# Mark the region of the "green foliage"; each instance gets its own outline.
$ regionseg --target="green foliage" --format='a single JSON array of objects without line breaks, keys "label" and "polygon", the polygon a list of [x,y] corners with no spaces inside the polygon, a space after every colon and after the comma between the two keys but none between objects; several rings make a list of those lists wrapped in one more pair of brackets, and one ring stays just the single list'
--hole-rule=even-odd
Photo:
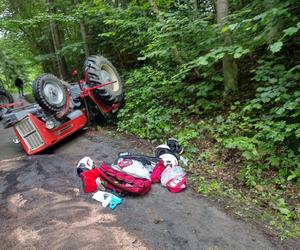
[{"label": "green foliage", "polygon": [[287,217],[287,218],[291,216],[292,213],[291,212],[287,206],[287,205],[284,200],[285,199],[281,198],[277,200],[277,208],[280,212],[282,214]]},{"label": "green foliage", "polygon": [[218,180],[214,180],[207,182],[204,177],[200,177],[199,183],[198,192],[206,196],[210,194],[220,190],[220,184],[216,181]]},{"label": "green foliage", "polygon": [[194,132],[196,128],[184,125],[190,115],[198,115],[213,109],[219,106],[212,100],[210,100],[211,97],[221,95],[216,89],[214,85],[205,82],[201,83],[193,83],[183,84],[177,79],[173,77],[173,71],[170,67],[168,74],[166,69],[156,69],[152,67],[145,66],[132,72],[128,78],[126,83],[127,91],[125,98],[126,106],[118,113],[119,123],[119,129],[127,131],[138,135],[144,138],[160,138],[162,134],[173,134],[175,129],[179,131],[178,122],[184,129],[177,134],[183,143],[193,139],[199,134]]},{"label": "green foliage", "polygon": [[240,175],[241,179],[245,179],[250,186],[255,186],[259,183],[263,171],[270,168],[274,169],[278,171],[278,176],[273,180],[278,184],[282,185],[287,181],[293,180],[300,184],[299,173],[299,163],[300,123],[299,119],[300,109],[300,93],[298,89],[298,85],[300,78],[300,73],[298,65],[287,69],[281,64],[269,60],[265,61],[261,61],[259,66],[255,70],[253,80],[259,82],[261,86],[256,89],[256,97],[244,104],[239,114],[231,113],[223,124],[219,128],[219,136],[227,148],[235,148],[241,151],[246,163],[246,167],[242,170]]},{"label": "green foliage", "polygon": [[0,65],[0,79],[5,83],[5,87],[10,90],[14,90],[14,80],[18,77],[22,78],[26,86],[30,85],[30,82],[36,77],[36,73],[40,72],[40,67],[36,63],[32,57],[19,41],[16,40],[16,37],[12,36],[8,38],[4,37],[0,38],[0,48],[1,46],[0,54],[1,58]]},{"label": "green foliage", "polygon": [[[126,107],[120,111],[118,115],[119,119],[119,127],[121,130],[125,130],[138,135],[143,138],[147,137],[150,138],[157,138],[159,135],[168,133],[171,129],[170,124],[172,117],[179,114],[181,110],[175,107],[171,109],[166,106],[166,101],[173,101],[166,96],[164,91],[170,87],[168,80],[164,73],[151,67],[146,67],[135,71],[130,75],[126,84],[128,89],[130,89],[125,97]],[[170,93],[175,90],[170,89]]]},{"label": "green foliage", "polygon": [[[200,136],[198,123],[187,124],[196,117],[210,117],[225,107],[222,97],[222,86],[223,78],[219,71],[219,65],[225,54],[232,56],[240,61],[241,71],[246,71],[245,84],[251,86],[250,92],[254,93],[244,100],[242,92],[239,101],[231,105],[231,111],[226,116],[217,116],[218,128],[214,138],[228,149],[236,149],[240,151],[245,163],[239,174],[239,179],[245,181],[250,187],[254,187],[263,181],[264,172],[270,170],[275,171],[277,177],[272,180],[283,188],[287,181],[299,182],[299,150],[298,146],[300,134],[299,108],[300,94],[298,87],[300,66],[297,62],[286,58],[282,53],[297,44],[299,20],[292,7],[293,1],[283,4],[275,2],[270,9],[262,2],[255,1],[230,15],[230,23],[222,28],[215,24],[210,11],[191,14],[189,7],[183,6],[168,11],[162,12],[163,20],[155,21],[151,16],[143,15],[149,20],[142,22],[136,17],[136,27],[144,26],[147,32],[136,33],[140,40],[134,50],[128,40],[133,33],[127,32],[131,24],[129,21],[134,10],[130,8],[117,14],[118,18],[112,18],[104,22],[114,27],[106,33],[102,33],[102,38],[122,38],[116,44],[123,45],[123,50],[136,51],[140,62],[148,65],[137,69],[129,74],[127,85],[126,105],[119,115],[119,129],[147,138],[160,138],[164,135],[175,135],[187,146],[190,157],[197,152],[197,148],[188,144]],[[235,44],[224,47],[222,41],[222,33],[231,31],[235,39]],[[179,54],[183,62],[178,64],[177,57],[174,57],[174,48]],[[299,53],[298,49],[293,49],[295,61]],[[123,37],[117,34],[122,31]]]},{"label": "green foliage", "polygon": [[275,43],[270,46],[270,49],[272,53],[275,53],[280,51],[283,45],[284,44],[280,41],[279,41]]}]

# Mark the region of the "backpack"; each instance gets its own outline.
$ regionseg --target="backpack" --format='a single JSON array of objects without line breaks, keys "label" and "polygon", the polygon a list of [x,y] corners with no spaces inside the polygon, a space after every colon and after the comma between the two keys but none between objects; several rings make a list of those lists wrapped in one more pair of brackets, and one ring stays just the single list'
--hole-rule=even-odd
[{"label": "backpack", "polygon": [[136,177],[123,172],[113,168],[103,162],[99,167],[100,168],[95,168],[81,173],[81,177],[83,182],[84,192],[95,192],[99,185],[103,185],[105,188],[124,195],[143,195],[148,192],[151,188],[151,181],[147,179],[141,178]]},{"label": "backpack", "polygon": [[127,153],[129,152],[124,152],[119,154],[119,157],[115,162],[117,165],[121,158],[121,160],[133,160],[138,161],[145,166],[146,170],[147,168],[150,174],[150,178],[152,183],[160,183],[161,175],[165,168],[164,160],[158,157],[154,157],[142,155],[134,155]]}]

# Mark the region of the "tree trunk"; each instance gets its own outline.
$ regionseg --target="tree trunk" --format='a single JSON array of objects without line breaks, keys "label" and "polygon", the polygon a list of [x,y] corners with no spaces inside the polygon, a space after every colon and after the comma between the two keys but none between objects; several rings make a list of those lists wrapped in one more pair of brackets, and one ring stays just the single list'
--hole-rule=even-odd
[{"label": "tree trunk", "polygon": [[85,56],[86,58],[89,57],[90,53],[89,50],[88,41],[88,37],[86,32],[85,23],[83,19],[80,22],[80,27],[81,35],[84,47]]},{"label": "tree trunk", "polygon": [[[68,77],[67,63],[66,62],[65,58],[61,57],[59,54],[59,50],[61,42],[58,26],[57,22],[52,20],[50,22],[50,28],[52,37],[53,45],[54,50],[56,58],[59,77],[63,79]],[[51,6],[54,2],[54,0],[48,0],[49,4],[50,4],[50,8],[49,10],[50,14],[55,14],[55,8],[54,8]]]},{"label": "tree trunk", "polygon": [[[226,54],[223,58],[223,66],[224,82],[225,92],[224,90],[224,95],[228,95],[229,93],[236,92],[238,88],[238,68],[236,63],[232,55],[231,55]],[[220,26],[224,26],[227,24],[229,11],[228,0],[216,0],[217,22],[222,25]],[[231,34],[229,31],[225,31],[227,32],[224,32],[224,45],[227,46],[231,46],[232,44],[232,39]]]},{"label": "tree trunk", "polygon": [[[279,20],[277,23],[271,23],[272,26],[267,34],[267,41],[269,45],[270,45],[276,41],[279,37],[279,35],[282,29],[282,21]],[[268,10],[275,8],[278,3],[278,1],[276,0],[264,0],[265,9]]]},{"label": "tree trunk", "polygon": [[[173,58],[173,59],[176,63],[180,65],[184,64],[184,60],[183,60],[177,47],[176,46],[174,41],[173,40],[169,35],[167,38],[169,40],[170,44],[172,44],[174,45],[171,50],[172,50]],[[156,16],[159,21],[162,22],[164,21],[164,19],[162,15],[160,13],[157,4],[155,0],[149,0],[150,5],[152,10]]]},{"label": "tree trunk", "polygon": [[159,11],[158,7],[155,0],[149,0],[150,5],[152,10],[156,16],[159,21],[162,22],[163,22],[163,18]]},{"label": "tree trunk", "polygon": [[[83,44],[85,55],[86,58],[89,57],[90,53],[88,42],[88,36],[86,31],[86,27],[84,17],[80,20],[80,29],[81,37]],[[75,4],[80,4],[81,2],[81,0],[74,0]]]},{"label": "tree trunk", "polygon": [[198,0],[191,0],[191,3],[194,11],[198,11]]},{"label": "tree trunk", "polygon": [[[45,39],[41,41],[36,39],[38,38],[36,37],[40,37],[43,35],[38,31],[42,31],[44,30],[40,28],[37,30],[33,28],[29,30],[24,27],[21,24],[18,28],[22,31],[26,40],[29,41],[30,49],[33,55],[37,56],[38,55],[43,55],[53,53],[53,47],[52,36],[51,31],[49,37],[51,39]],[[41,61],[41,65],[44,72],[56,72],[57,67],[51,59],[49,59]]]},{"label": "tree trunk", "polygon": [[63,78],[62,67],[62,63],[59,56],[58,52],[59,48],[59,44],[58,35],[56,24],[52,21],[50,23],[50,27],[51,31],[52,39],[54,50],[55,55],[56,59],[58,72],[61,79]]},{"label": "tree trunk", "polygon": [[128,0],[121,0],[121,5],[122,9],[126,9],[128,6]]}]

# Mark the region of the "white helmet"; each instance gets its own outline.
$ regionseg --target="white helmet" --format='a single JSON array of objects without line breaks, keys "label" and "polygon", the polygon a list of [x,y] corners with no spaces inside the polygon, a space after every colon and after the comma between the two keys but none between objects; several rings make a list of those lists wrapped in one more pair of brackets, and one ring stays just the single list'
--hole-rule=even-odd
[{"label": "white helmet", "polygon": [[165,166],[169,165],[176,166],[178,165],[178,161],[176,157],[172,154],[167,153],[162,155],[158,158],[161,158],[163,161]]},{"label": "white helmet", "polygon": [[95,168],[95,163],[91,158],[86,156],[87,157],[84,157],[78,162],[77,167],[77,174],[80,176],[81,173],[91,169]]}]

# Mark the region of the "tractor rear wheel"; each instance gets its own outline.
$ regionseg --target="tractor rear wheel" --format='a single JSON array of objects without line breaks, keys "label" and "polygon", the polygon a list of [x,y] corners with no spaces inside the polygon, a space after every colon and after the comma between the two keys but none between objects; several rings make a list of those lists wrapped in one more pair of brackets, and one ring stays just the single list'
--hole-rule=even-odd
[{"label": "tractor rear wheel", "polygon": [[115,82],[99,89],[94,90],[95,97],[109,104],[118,103],[123,102],[123,84],[119,75],[116,69],[111,62],[102,56],[91,56],[86,59],[84,65],[84,69],[88,76],[88,84],[91,86],[102,84],[109,82]]}]

